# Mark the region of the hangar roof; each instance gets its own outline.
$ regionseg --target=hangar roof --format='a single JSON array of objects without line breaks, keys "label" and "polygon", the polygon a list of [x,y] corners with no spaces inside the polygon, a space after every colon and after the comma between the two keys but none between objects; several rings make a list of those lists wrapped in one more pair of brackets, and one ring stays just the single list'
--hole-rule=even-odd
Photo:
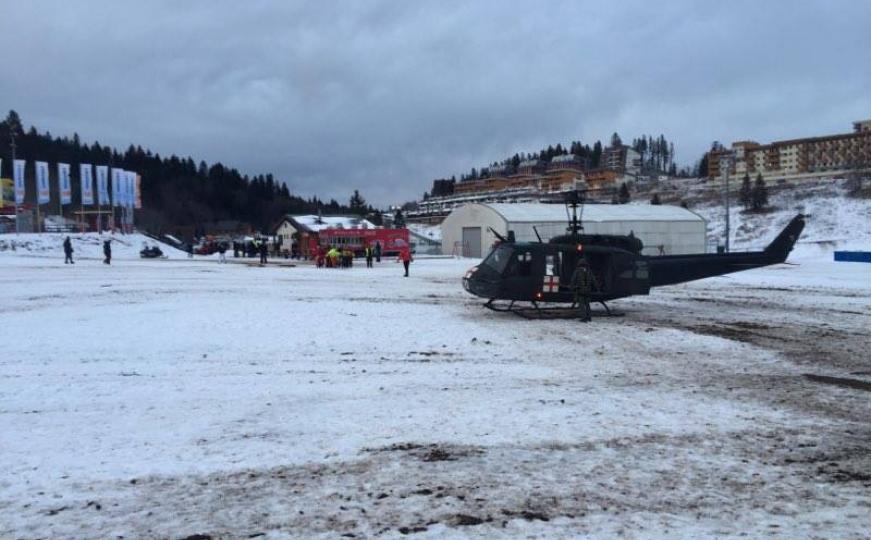
[{"label": "hangar roof", "polygon": [[[626,204],[622,205],[604,204],[586,204],[578,211],[583,222],[640,221],[704,221],[702,217],[684,208],[677,206],[641,204]],[[557,204],[527,203],[488,203],[480,206],[488,207],[500,215],[508,222],[555,222],[566,223],[567,217],[565,205]]]},{"label": "hangar roof", "polygon": [[375,225],[367,220],[354,216],[328,216],[306,215],[288,215],[286,218],[293,221],[298,227],[309,232],[318,232],[325,229],[335,228],[350,229],[361,228],[372,229],[377,228]]}]

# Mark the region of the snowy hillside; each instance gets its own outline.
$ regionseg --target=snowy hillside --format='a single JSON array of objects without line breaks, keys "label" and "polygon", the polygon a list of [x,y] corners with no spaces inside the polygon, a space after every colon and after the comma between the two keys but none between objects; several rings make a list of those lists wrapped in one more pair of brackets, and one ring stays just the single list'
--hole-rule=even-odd
[{"label": "snowy hillside", "polygon": [[441,241],[442,237],[441,229],[441,225],[430,225],[414,223],[410,223],[406,226],[410,231],[435,241]]},{"label": "snowy hillside", "polygon": [[[829,256],[834,249],[871,250],[871,199],[854,198],[847,195],[846,191],[838,181],[831,181],[794,189],[775,191],[771,193],[770,202],[773,212],[759,214],[743,212],[737,198],[733,199],[730,215],[731,227],[730,239],[732,250],[745,250],[762,248],[770,242],[793,216],[799,213],[809,215],[805,229],[796,247],[794,257]],[[722,200],[690,208],[707,219],[709,238],[722,241],[725,217]]]},{"label": "snowy hillside", "polygon": [[140,250],[147,244],[149,246],[158,245],[165,255],[169,258],[176,258],[187,257],[186,253],[139,233],[127,234],[69,233],[55,233],[29,234],[16,234],[0,235],[0,257],[16,255],[63,258],[63,242],[66,237],[70,236],[74,252],[74,259],[83,258],[90,259],[103,258],[102,245],[105,239],[112,239],[112,257],[120,259],[138,259]]}]

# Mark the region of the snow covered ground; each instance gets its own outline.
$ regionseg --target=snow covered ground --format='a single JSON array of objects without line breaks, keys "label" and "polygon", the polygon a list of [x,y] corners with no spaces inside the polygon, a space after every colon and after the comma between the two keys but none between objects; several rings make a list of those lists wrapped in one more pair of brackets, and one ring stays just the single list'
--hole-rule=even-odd
[{"label": "snow covered ground", "polygon": [[197,533],[219,538],[503,538],[769,536],[788,538],[864,538],[871,529],[871,393],[871,300],[871,265],[831,262],[831,255],[802,257],[799,266],[784,265],[664,289],[613,304],[626,315],[585,324],[567,320],[529,321],[487,311],[461,289],[460,278],[473,260],[417,260],[406,280],[397,263],[383,262],[374,269],[320,270],[310,267],[261,267],[179,258],[145,261],[129,256],[108,267],[90,259],[65,267],[57,249],[50,258],[0,251],[0,344],[0,538],[183,538]]}]

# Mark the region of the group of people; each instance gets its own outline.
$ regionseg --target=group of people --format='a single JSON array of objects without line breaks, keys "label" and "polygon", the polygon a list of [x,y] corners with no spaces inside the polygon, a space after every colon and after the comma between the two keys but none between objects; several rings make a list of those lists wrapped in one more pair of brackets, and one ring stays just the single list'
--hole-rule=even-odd
[{"label": "group of people", "polygon": [[319,250],[316,259],[316,263],[317,267],[336,268],[350,268],[353,266],[354,252],[347,248],[340,249],[336,247],[326,246],[323,250]]},{"label": "group of people", "polygon": [[[348,247],[340,248],[330,245],[314,249],[313,257],[318,268],[352,268],[355,256],[355,252]],[[380,243],[376,242],[374,246],[366,244],[363,249],[363,254],[365,258],[367,268],[373,268],[375,262],[381,262],[382,251]],[[413,261],[410,249],[405,249],[399,251],[398,260],[404,263],[405,277],[408,277],[410,264]]]}]

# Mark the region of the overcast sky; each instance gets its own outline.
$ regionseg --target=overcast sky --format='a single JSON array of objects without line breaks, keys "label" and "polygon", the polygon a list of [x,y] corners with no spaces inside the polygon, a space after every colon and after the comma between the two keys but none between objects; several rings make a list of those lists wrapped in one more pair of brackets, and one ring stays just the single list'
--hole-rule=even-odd
[{"label": "overcast sky", "polygon": [[376,206],[418,198],[436,178],[457,175],[520,151],[533,151],[558,142],[607,140],[615,130],[627,141],[640,134],[664,134],[675,143],[679,164],[695,162],[714,140],[771,140],[851,131],[851,121],[871,118],[871,0],[594,2],[310,1],[82,1],[0,0],[0,108],[17,110],[25,123],[56,135],[79,133],[83,140],[124,147],[133,142],[159,152],[232,165],[249,174],[272,172],[297,194],[346,200],[355,187]]}]

